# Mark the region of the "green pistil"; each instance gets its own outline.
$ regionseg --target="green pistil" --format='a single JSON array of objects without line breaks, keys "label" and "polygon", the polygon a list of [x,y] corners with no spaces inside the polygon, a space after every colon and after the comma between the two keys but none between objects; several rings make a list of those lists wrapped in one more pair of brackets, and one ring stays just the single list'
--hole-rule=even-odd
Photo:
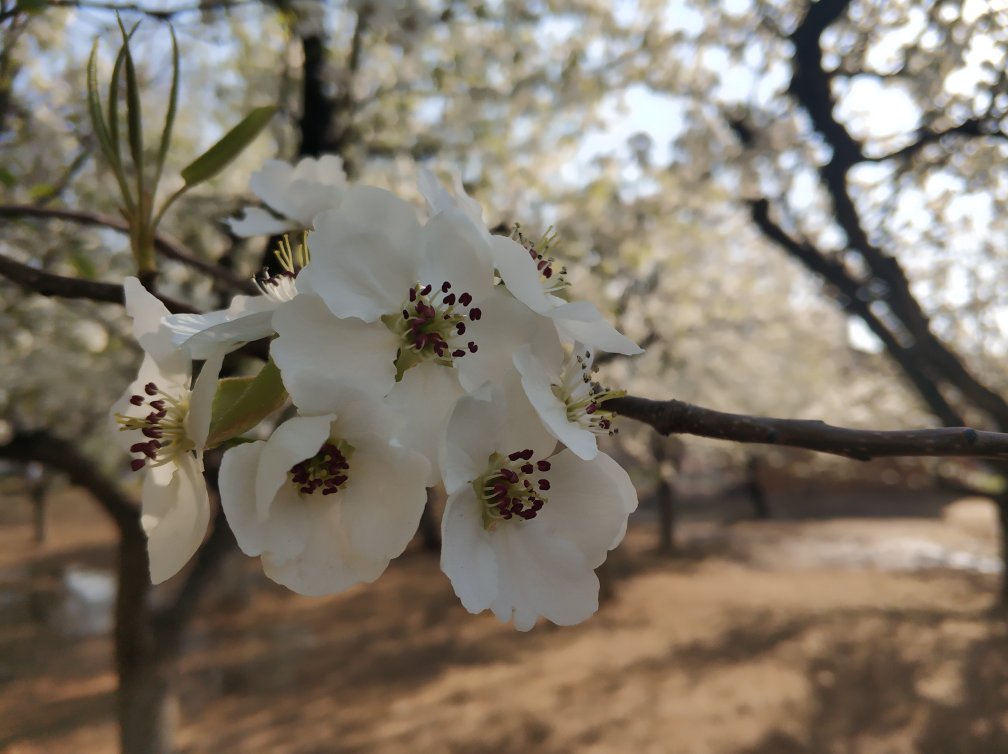
[{"label": "green pistil", "polygon": [[[464,292],[457,296],[451,290],[451,284],[446,280],[437,290],[430,285],[415,284],[411,290],[400,314],[382,316],[382,322],[402,340],[395,361],[397,383],[407,370],[424,361],[431,361],[446,366],[453,366],[455,359],[477,351],[477,344],[470,339],[467,343],[463,338],[466,332],[466,320],[478,320],[482,314],[478,308],[470,307],[472,296]],[[464,343],[465,348],[459,347],[459,343]]]},{"label": "green pistil", "polygon": [[343,440],[331,439],[324,443],[313,457],[295,464],[288,472],[288,480],[296,486],[302,495],[312,494],[320,490],[323,495],[334,494],[344,487],[349,478],[350,460],[354,451],[353,446]]},{"label": "green pistil", "polygon": [[549,461],[541,460],[533,464],[531,460],[533,453],[530,448],[506,456],[495,452],[489,458],[487,471],[472,483],[477,499],[482,503],[482,520],[485,531],[493,531],[504,521],[518,519],[527,521],[533,519],[547,502],[546,491],[550,489],[549,481],[543,476],[534,481],[533,476],[538,471],[540,475],[550,470]]}]

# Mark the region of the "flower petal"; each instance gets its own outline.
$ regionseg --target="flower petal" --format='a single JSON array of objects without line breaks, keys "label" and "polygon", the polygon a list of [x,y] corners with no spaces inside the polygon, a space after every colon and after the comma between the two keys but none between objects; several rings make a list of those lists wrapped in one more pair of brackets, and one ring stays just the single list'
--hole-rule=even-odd
[{"label": "flower petal", "polygon": [[194,444],[197,451],[202,451],[206,442],[212,417],[212,405],[224,356],[224,352],[218,352],[206,360],[194,384],[191,392],[189,409],[185,421],[187,434]]},{"label": "flower petal", "polygon": [[350,459],[347,484],[333,497],[342,507],[342,524],[355,551],[372,560],[386,562],[402,553],[415,533],[427,500],[426,485],[429,472],[429,462],[419,453],[373,441],[356,449]]},{"label": "flower petal", "polygon": [[554,305],[546,293],[541,276],[528,251],[520,244],[508,237],[500,236],[492,236],[491,243],[493,262],[506,287],[515,297],[534,311],[546,315]]},{"label": "flower petal", "polygon": [[489,536],[483,527],[480,505],[470,487],[463,487],[448,498],[442,521],[442,539],[441,568],[451,581],[453,589],[467,611],[474,614],[488,609],[497,595],[498,587],[498,570],[494,551],[489,542]]},{"label": "flower petal", "polygon": [[208,358],[210,354],[218,351],[229,352],[243,344],[273,335],[272,320],[273,313],[279,305],[278,300],[262,295],[254,296],[236,295],[227,309],[200,314],[173,314],[164,318],[163,323],[172,333],[172,340],[176,346],[188,349],[192,358],[198,360]]},{"label": "flower petal", "polygon": [[434,485],[437,480],[438,452],[453,403],[465,393],[458,382],[456,370],[433,362],[423,362],[406,371],[402,380],[394,385],[387,398],[388,407],[401,418],[396,433],[396,438],[400,444],[425,456],[431,464],[428,485]]},{"label": "flower petal", "polygon": [[316,416],[296,416],[279,425],[268,439],[261,455],[256,477],[256,506],[260,520],[266,520],[269,515],[270,507],[280,487],[288,483],[288,472],[295,464],[315,456],[321,446],[330,437],[331,425],[337,416],[331,414]]},{"label": "flower petal", "polygon": [[319,297],[302,293],[279,308],[274,315],[273,324],[279,337],[271,343],[271,354],[281,371],[283,382],[295,405],[304,413],[325,413],[334,409],[333,401],[343,387],[353,388],[380,398],[385,396],[395,383],[395,359],[399,343],[398,338],[382,324],[369,324],[353,318],[341,319],[334,317]]},{"label": "flower petal", "polygon": [[242,552],[251,556],[258,556],[263,552],[264,532],[264,524],[258,516],[256,502],[256,484],[257,472],[265,442],[259,441],[237,446],[228,450],[223,456],[220,467],[219,476],[220,499],[224,514]]},{"label": "flower petal", "polygon": [[366,560],[357,555],[350,543],[341,522],[341,505],[312,500],[314,525],[309,531],[303,551],[298,557],[281,562],[269,553],[264,553],[262,560],[264,571],[269,578],[300,594],[311,596],[338,593],[357,583],[374,581],[384,570],[387,563]]},{"label": "flower petal", "polygon": [[502,446],[501,429],[506,422],[505,407],[501,402],[469,395],[459,399],[451,413],[439,455],[442,478],[446,491],[452,494],[466,487],[486,471],[491,455]]},{"label": "flower petal", "polygon": [[494,285],[494,272],[487,239],[459,209],[449,209],[434,216],[424,227],[422,233],[422,249],[418,267],[419,279],[436,287],[445,281],[450,281],[457,296],[467,291],[478,303],[491,293]]},{"label": "flower petal", "polygon": [[[347,213],[354,208],[344,205],[337,211],[324,212],[315,219],[316,229],[308,238],[313,261],[299,274],[299,290],[312,291],[322,298],[335,316],[342,317],[356,317],[371,323],[384,315],[398,312],[411,289],[418,280],[417,253],[420,243],[420,228],[413,217],[397,220],[407,228],[397,227],[395,215],[376,219],[375,224],[367,225]],[[366,216],[373,214],[359,207],[360,212]],[[360,200],[359,192],[354,198]]]},{"label": "flower petal", "polygon": [[187,454],[181,458],[166,484],[160,475],[148,472],[143,485],[141,523],[147,535],[151,577],[152,583],[159,584],[179,572],[201,545],[209,523],[210,511],[208,494],[199,463]]},{"label": "flower petal", "polygon": [[580,342],[593,348],[612,353],[634,355],[642,353],[643,349],[615,329],[602,315],[594,305],[588,302],[579,301],[560,305],[547,313],[554,321],[561,338],[568,342]]},{"label": "flower petal", "polygon": [[549,500],[532,523],[540,523],[554,533],[554,537],[575,543],[591,569],[605,561],[606,553],[622,539],[629,513],[636,507],[637,495],[625,471],[606,454],[601,453],[591,462],[581,460],[569,451],[563,451],[550,459],[551,469],[547,475],[550,482]]},{"label": "flower petal", "polygon": [[579,457],[585,460],[591,460],[598,454],[597,441],[593,433],[577,424],[568,420],[566,405],[553,393],[551,377],[527,345],[517,350],[514,356],[514,364],[521,376],[521,382],[527,397],[550,433]]},{"label": "flower petal", "polygon": [[293,217],[288,196],[288,188],[294,177],[295,168],[284,161],[270,159],[265,161],[261,167],[251,175],[249,182],[250,189],[270,207],[286,217]]},{"label": "flower petal", "polygon": [[490,534],[498,566],[499,589],[491,607],[495,615],[503,622],[513,618],[516,629],[526,631],[534,627],[537,617],[542,616],[559,625],[572,625],[582,621],[597,611],[599,583],[596,576],[574,544],[557,536],[535,520],[517,523],[511,526],[503,525]]},{"label": "flower petal", "polygon": [[564,354],[559,338],[550,320],[534,312],[515,298],[497,288],[479,303],[483,317],[471,326],[471,336],[479,348],[476,353],[467,355],[458,361],[459,380],[467,390],[472,391],[488,381],[498,385],[511,377],[518,377],[513,362],[513,354],[524,345],[528,345],[535,356],[551,369],[558,369]]},{"label": "flower petal", "polygon": [[190,358],[188,352],[181,349],[172,342],[171,332],[162,325],[162,319],[170,314],[162,302],[146,290],[136,277],[127,277],[124,282],[124,294],[126,311],[133,321],[133,334],[142,349],[155,360],[164,379],[175,384],[188,384],[190,369]]}]

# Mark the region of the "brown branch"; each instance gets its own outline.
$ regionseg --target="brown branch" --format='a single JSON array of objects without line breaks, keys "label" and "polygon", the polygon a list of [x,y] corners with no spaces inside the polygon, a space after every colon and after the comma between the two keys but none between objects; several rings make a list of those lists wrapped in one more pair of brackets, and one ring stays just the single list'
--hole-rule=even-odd
[{"label": "brown branch", "polygon": [[[254,282],[212,262],[200,258],[178,241],[158,232],[154,239],[154,247],[162,255],[198,270],[212,277],[218,282],[238,291],[253,294],[257,293]],[[35,217],[64,220],[84,225],[106,227],[126,234],[130,232],[126,222],[113,216],[95,212],[35,205],[0,205],[0,217]]]},{"label": "brown branch", "polygon": [[977,430],[967,427],[887,431],[858,429],[833,426],[817,420],[799,420],[726,413],[675,400],[658,401],[632,396],[608,400],[605,407],[621,415],[648,424],[661,434],[688,434],[742,443],[766,444],[799,448],[861,460],[883,457],[904,456],[922,457],[945,456],[992,458],[1008,458],[1008,434]]},{"label": "brown branch", "polygon": [[941,131],[922,129],[918,131],[915,141],[893,152],[876,157],[869,157],[867,161],[882,162],[890,160],[908,160],[925,147],[931,144],[952,137],[987,137],[1008,139],[1008,134],[1000,128],[996,119],[992,118],[970,118],[957,125]]},{"label": "brown branch", "polygon": [[66,474],[74,485],[84,488],[116,523],[120,531],[140,530],[140,513],[137,504],[128,496],[124,494],[117,483],[100,472],[94,461],[83,454],[76,444],[41,430],[40,431],[17,433],[6,445],[0,445],[0,458],[23,462],[39,462],[52,469]]},{"label": "brown branch", "polygon": [[[40,270],[0,255],[0,275],[17,284],[35,293],[50,297],[82,299],[105,303],[124,304],[124,290],[122,285],[58,275]],[[158,297],[172,313],[198,313],[198,310],[187,304],[158,294]]]}]

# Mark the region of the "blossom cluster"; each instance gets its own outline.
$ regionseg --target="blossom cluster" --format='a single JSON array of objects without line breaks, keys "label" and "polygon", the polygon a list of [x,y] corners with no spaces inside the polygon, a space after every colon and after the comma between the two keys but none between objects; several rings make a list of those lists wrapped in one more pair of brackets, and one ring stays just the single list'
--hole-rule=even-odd
[{"label": "blossom cluster", "polygon": [[[597,446],[597,436],[611,433],[613,415],[603,404],[617,393],[603,388],[592,377],[596,351],[633,355],[642,350],[605,321],[595,305],[569,299],[564,271],[550,256],[552,236],[533,243],[516,230],[511,236],[490,235],[478,204],[458,184],[452,192],[421,168],[419,186],[428,206],[425,220],[412,204],[383,189],[347,183],[336,157],[289,165],[271,160],[252,178],[252,187],[272,210],[250,209],[231,228],[244,236],[303,230],[299,242],[283,241],[277,254],[280,268],[257,277],[259,296],[236,296],[227,309],[202,315],[171,314],[133,278],[125,283],[127,309],[145,356],[138,377],[112,410],[133,457],[132,468],[145,474],[142,497],[153,582],[161,582],[179,571],[199,547],[209,525],[210,505],[201,469],[207,445],[227,443],[219,471],[220,504],[243,552],[260,558],[266,576],[303,595],[331,594],[377,578],[415,535],[431,487],[442,485],[448,496],[442,519],[441,565],[466,609],[475,613],[487,610],[525,631],[541,616],[561,625],[576,624],[596,611],[599,585],[594,571],[621,540],[638,497],[625,471]],[[246,343],[269,337],[271,363],[291,404],[266,440],[251,440],[214,429],[234,406],[226,380],[218,381],[224,355]],[[193,360],[205,362],[193,381]]]}]

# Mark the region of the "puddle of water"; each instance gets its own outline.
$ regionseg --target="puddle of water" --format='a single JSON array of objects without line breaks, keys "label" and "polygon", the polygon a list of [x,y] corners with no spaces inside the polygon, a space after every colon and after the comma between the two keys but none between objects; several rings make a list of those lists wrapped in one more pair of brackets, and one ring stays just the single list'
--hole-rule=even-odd
[{"label": "puddle of water", "polygon": [[113,628],[113,613],[116,590],[115,576],[110,572],[69,565],[63,573],[57,608],[53,610],[50,619],[51,626],[65,635],[76,637],[96,636],[108,633]]},{"label": "puddle of water", "polygon": [[865,568],[892,571],[912,571],[934,569],[946,569],[996,575],[1002,571],[1000,559],[982,553],[948,547],[928,539],[905,537],[865,540],[854,538],[826,539],[804,536],[791,540],[777,541],[771,551],[759,549],[747,554],[762,565],[774,568],[794,566],[815,567]]}]

